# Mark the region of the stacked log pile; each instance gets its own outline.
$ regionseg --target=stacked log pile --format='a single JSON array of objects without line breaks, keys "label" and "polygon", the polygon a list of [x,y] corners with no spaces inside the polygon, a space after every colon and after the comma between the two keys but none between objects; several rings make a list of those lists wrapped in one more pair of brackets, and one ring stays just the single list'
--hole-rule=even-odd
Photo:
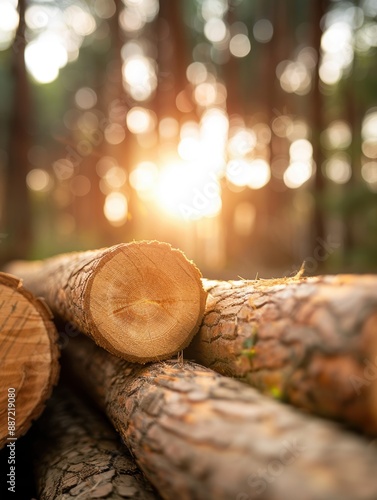
[{"label": "stacked log pile", "polygon": [[[377,452],[370,443],[377,433],[377,276],[334,276],[229,282],[203,280],[195,265],[165,243],[139,242],[95,251],[58,256],[38,263],[12,262],[6,269],[19,277],[36,296],[43,296],[56,316],[70,322],[86,336],[71,337],[62,351],[63,372],[72,385],[82,388],[80,399],[70,389],[59,387],[32,433],[35,477],[40,498],[155,498],[263,500],[377,500]],[[127,449],[122,446],[99,411],[104,412]],[[50,343],[56,347],[56,333],[48,322]],[[84,396],[92,398],[95,408],[84,401]],[[57,367],[49,380],[56,383]],[[3,301],[13,310],[6,296]],[[5,360],[7,353],[0,345]]]}]

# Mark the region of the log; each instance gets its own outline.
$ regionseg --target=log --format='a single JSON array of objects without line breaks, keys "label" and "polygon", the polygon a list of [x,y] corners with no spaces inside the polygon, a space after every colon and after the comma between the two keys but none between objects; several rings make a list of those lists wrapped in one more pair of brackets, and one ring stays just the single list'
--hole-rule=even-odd
[{"label": "log", "polygon": [[52,391],[52,387],[57,383],[59,372],[57,337],[57,333],[51,318],[51,313],[45,305],[22,286],[20,280],[4,273],[0,273],[0,449],[26,433],[33,421],[40,415]]},{"label": "log", "polygon": [[139,466],[164,499],[227,500],[288,500],[375,500],[377,496],[377,456],[365,439],[342,430],[334,423],[304,414],[289,406],[265,396],[243,383],[220,375],[207,368],[191,362],[167,361],[144,366],[133,364],[110,355],[83,337],[76,337],[63,353],[63,364],[76,382],[81,383],[85,389],[105,411],[136,459]]},{"label": "log", "polygon": [[43,296],[55,314],[70,322],[104,348],[113,354],[135,362],[144,363],[148,361],[168,358],[187,346],[198,329],[204,312],[206,296],[200,280],[201,274],[194,264],[186,259],[183,253],[165,243],[141,241],[93,251],[70,253],[56,256],[46,260],[34,262],[18,261],[8,264],[7,270],[22,278],[26,286],[39,296]]},{"label": "log", "polygon": [[160,498],[143,475],[125,446],[120,442],[119,437],[105,417],[85,402],[65,386],[59,386],[48,404],[44,413],[33,430],[31,445],[33,452],[34,472],[39,500],[47,500],[75,498],[85,499],[92,498],[108,498],[119,500],[126,498],[148,500]]},{"label": "log", "polygon": [[263,393],[290,403],[304,410],[341,421],[353,427],[373,435],[377,434],[377,406],[372,400],[377,391],[377,276],[338,275],[277,280],[265,280],[225,282],[203,280],[204,288],[209,293],[202,327],[185,353],[186,356],[224,375],[236,377],[248,383]]}]

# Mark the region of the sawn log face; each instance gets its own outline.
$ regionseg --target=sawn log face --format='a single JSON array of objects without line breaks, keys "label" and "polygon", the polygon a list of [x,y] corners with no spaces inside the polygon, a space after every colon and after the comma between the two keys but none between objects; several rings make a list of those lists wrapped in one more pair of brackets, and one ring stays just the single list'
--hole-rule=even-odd
[{"label": "sawn log face", "polygon": [[11,439],[20,437],[29,429],[32,423],[43,411],[45,403],[51,394],[53,386],[57,383],[59,372],[57,334],[50,311],[42,301],[37,299],[27,290],[23,286],[18,278],[4,273],[0,273],[0,449],[7,444]]}]

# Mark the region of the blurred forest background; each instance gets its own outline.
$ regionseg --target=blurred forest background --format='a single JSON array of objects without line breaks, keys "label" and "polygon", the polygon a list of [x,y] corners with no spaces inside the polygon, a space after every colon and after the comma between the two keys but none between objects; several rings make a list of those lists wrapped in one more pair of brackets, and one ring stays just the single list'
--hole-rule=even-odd
[{"label": "blurred forest background", "polygon": [[377,272],[377,0],[186,0],[59,0],[0,0],[0,259],[40,258],[64,251],[96,248],[134,239],[160,239],[179,247],[200,266],[205,276],[234,279],[291,275],[305,260],[307,272]]}]

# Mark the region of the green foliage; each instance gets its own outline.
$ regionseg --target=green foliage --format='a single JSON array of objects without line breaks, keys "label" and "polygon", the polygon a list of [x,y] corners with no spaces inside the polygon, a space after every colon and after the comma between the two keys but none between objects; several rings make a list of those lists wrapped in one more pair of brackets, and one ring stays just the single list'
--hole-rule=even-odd
[{"label": "green foliage", "polygon": [[258,330],[256,325],[253,325],[252,330],[251,336],[245,339],[244,340],[242,344],[243,349],[241,351],[241,355],[246,356],[251,361],[256,354],[255,346],[258,340]]}]

